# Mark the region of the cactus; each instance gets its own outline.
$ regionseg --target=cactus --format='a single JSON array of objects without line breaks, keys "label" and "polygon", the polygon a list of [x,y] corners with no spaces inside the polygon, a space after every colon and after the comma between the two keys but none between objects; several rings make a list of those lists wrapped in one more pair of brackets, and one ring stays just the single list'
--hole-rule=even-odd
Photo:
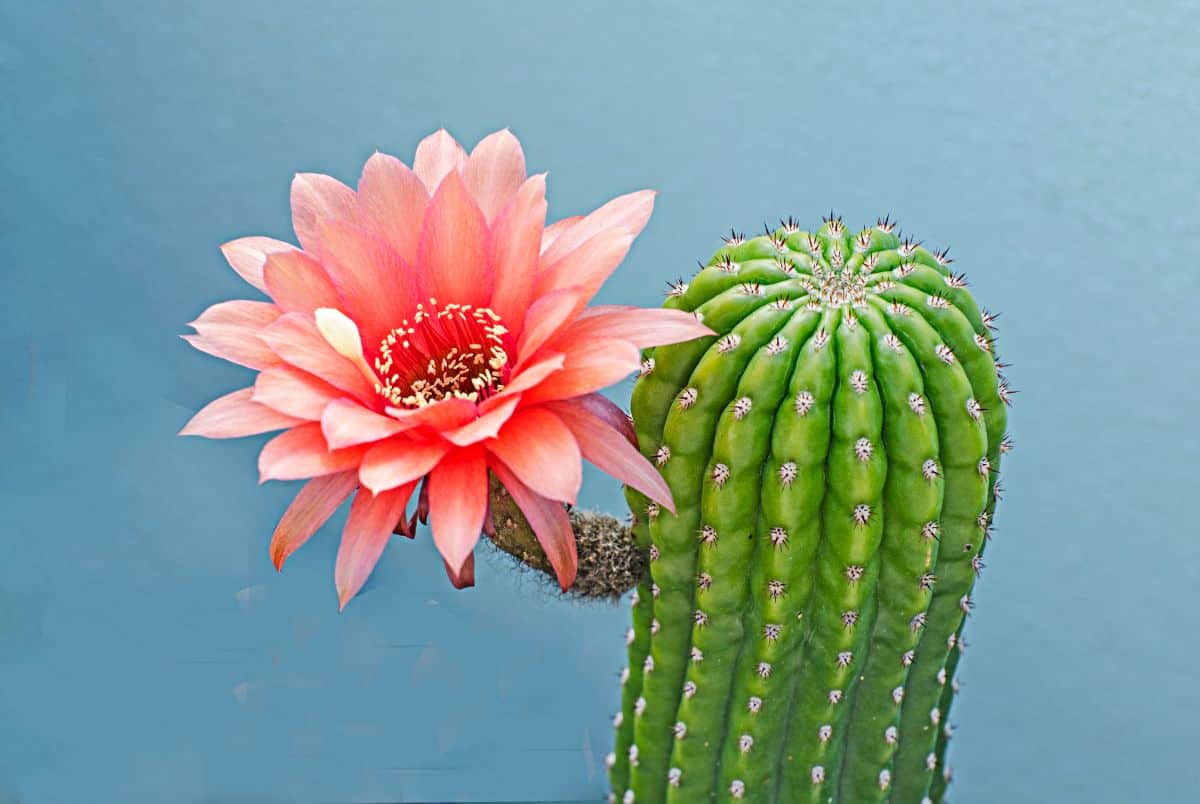
[{"label": "cactus", "polygon": [[640,448],[659,465],[678,506],[674,515],[629,490],[636,541],[647,554],[649,570],[635,590],[615,749],[607,758],[613,801],[894,802],[901,804],[940,800],[944,792],[945,726],[964,623],[995,503],[1009,392],[995,361],[992,317],[979,309],[945,252],[931,253],[885,220],[854,234],[833,214],[812,234],[791,222],[750,240],[734,234],[690,282],[672,284],[666,306],[695,312],[717,335],[648,352],[633,397],[632,412]]}]

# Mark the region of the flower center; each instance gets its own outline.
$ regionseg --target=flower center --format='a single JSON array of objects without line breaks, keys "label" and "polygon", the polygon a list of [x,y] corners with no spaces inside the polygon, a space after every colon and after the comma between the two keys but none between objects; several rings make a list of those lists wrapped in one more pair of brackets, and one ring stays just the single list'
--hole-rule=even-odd
[{"label": "flower center", "polygon": [[381,342],[375,364],[380,380],[375,389],[395,407],[420,408],[448,398],[460,398],[478,402],[501,390],[507,377],[509,356],[504,337],[508,331],[497,314],[490,308],[451,304],[439,309],[436,299],[430,299],[428,305],[419,303],[411,322],[406,318],[400,326],[390,331]]}]

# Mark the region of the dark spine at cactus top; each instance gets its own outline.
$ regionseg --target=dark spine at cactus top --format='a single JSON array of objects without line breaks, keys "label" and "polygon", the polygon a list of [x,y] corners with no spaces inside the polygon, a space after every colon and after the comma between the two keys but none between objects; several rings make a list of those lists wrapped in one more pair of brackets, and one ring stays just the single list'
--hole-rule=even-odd
[{"label": "dark spine at cactus top", "polygon": [[675,516],[629,491],[636,537],[650,569],[636,590],[614,751],[608,758],[613,802],[909,802],[940,801],[945,789],[946,720],[973,585],[993,515],[1008,391],[997,372],[990,316],[981,312],[946,256],[899,238],[887,219],[854,234],[833,216],[812,234],[790,224],[749,241],[734,234],[695,278],[672,285],[666,305],[695,312],[717,335],[648,352],[633,398],[633,417],[642,451],[657,464],[674,493]]}]

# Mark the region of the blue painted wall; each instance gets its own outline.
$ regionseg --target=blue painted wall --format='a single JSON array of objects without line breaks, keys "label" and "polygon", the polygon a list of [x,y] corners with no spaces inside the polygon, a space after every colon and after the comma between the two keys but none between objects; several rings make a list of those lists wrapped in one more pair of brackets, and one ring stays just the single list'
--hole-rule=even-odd
[{"label": "blue painted wall", "polygon": [[[366,592],[338,616],[331,574],[340,515],[277,576],[267,559],[267,540],[294,487],[256,484],[256,439],[218,444],[173,435],[204,401],[246,383],[249,373],[193,351],[175,336],[209,303],[247,293],[216,248],[244,233],[290,237],[286,191],[293,171],[317,169],[351,181],[375,148],[409,158],[418,139],[443,124],[466,143],[505,125],[522,137],[533,170],[550,170],[552,217],[582,212],[625,190],[660,188],[657,214],[601,300],[655,305],[663,281],[689,271],[730,226],[752,230],[787,213],[812,222],[832,206],[858,226],[887,211],[932,246],[948,245],[985,304],[1004,312],[1000,345],[1020,395],[1011,420],[1018,449],[1005,464],[1007,490],[972,626],[953,756],[956,802],[1200,801],[1194,764],[1200,555],[1195,522],[1200,271],[1196,265],[1200,53],[1186,5],[1004,2],[883,4],[869,12],[708,3],[104,2],[0,1],[0,491],[0,802],[292,802],[597,800],[624,649],[625,610],[566,602],[497,558],[482,561],[476,590],[451,591],[428,537],[391,547]],[[585,503],[619,509],[617,485],[596,473],[587,475]]]}]

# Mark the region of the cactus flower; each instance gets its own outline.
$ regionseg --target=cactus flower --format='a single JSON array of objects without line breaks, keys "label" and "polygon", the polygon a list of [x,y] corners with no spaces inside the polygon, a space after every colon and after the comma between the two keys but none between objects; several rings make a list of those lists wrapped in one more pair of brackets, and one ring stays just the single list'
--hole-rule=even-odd
[{"label": "cactus flower", "polygon": [[671,491],[638,449],[626,415],[597,392],[639,368],[641,348],[684,341],[710,332],[686,311],[587,305],[624,256],[652,213],[654,192],[643,191],[617,197],[590,214],[546,225],[545,174],[527,176],[521,145],[507,129],[488,136],[469,154],[443,129],[420,142],[411,166],[378,152],[365,165],[356,191],[327,175],[298,174],[290,192],[297,246],[264,237],[242,237],[221,248],[233,269],[271,301],[234,300],[215,304],[199,315],[187,340],[200,350],[258,371],[254,384],[216,399],[193,417],[180,434],[230,438],[283,430],[260,451],[260,480],[308,479],[276,528],[269,551],[277,568],[353,494],[336,561],[335,581],[342,608],[366,581],[395,529],[412,538],[418,516],[405,516],[414,491],[452,582],[459,588],[474,584],[473,549],[489,523],[489,473],[495,475],[526,516],[565,590],[578,567],[574,540],[564,505],[577,499],[583,458],[665,506],[672,507]]}]

